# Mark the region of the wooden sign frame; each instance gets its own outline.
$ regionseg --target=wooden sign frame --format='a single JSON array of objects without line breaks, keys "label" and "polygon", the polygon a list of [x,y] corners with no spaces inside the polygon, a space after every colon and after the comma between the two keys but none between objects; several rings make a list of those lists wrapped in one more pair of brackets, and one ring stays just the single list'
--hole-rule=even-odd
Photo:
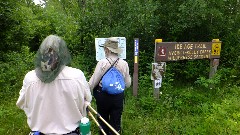
[{"label": "wooden sign frame", "polygon": [[219,42],[162,42],[156,43],[155,50],[155,62],[168,61],[173,61],[189,59],[207,59],[220,58],[221,45],[221,41],[217,41]]}]

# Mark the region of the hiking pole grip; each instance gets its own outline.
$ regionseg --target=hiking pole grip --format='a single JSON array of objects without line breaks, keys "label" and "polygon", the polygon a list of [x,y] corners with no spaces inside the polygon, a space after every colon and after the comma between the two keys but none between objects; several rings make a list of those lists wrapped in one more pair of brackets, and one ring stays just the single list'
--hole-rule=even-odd
[{"label": "hiking pole grip", "polygon": [[100,129],[103,134],[106,135],[107,135],[101,126],[97,121],[90,111],[89,110],[88,114],[94,121]]},{"label": "hiking pole grip", "polygon": [[97,113],[90,105],[88,106],[90,110],[91,110],[104,122],[116,135],[120,135],[114,128],[103,119],[99,113]]}]

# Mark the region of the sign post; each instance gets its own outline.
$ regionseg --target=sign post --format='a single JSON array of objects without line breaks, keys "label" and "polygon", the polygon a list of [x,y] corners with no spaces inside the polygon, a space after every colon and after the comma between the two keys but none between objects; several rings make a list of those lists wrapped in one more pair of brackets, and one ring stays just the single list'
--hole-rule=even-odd
[{"label": "sign post", "polygon": [[137,96],[138,86],[138,67],[139,57],[138,59],[139,55],[139,40],[140,39],[136,38],[134,40],[134,67],[133,82],[133,95],[136,96]]},{"label": "sign post", "polygon": [[166,62],[160,62],[158,63],[152,63],[152,67],[151,80],[153,80],[154,89],[153,94],[156,95],[155,97],[157,97],[158,94],[157,93],[158,90],[159,92],[159,95],[163,92],[159,91],[162,83],[163,76],[165,71],[166,71]]},{"label": "sign post", "polygon": [[[156,72],[154,74],[155,74],[155,78],[154,76],[152,71],[152,75],[151,78],[153,75],[153,85],[154,89],[153,94],[156,99],[159,99],[160,91],[160,89],[162,81],[162,75],[160,73],[162,72],[158,71],[158,66],[159,68],[158,64],[156,67],[157,68],[153,68],[153,72],[154,70],[155,69],[156,69]],[[156,50],[156,45],[157,43],[161,43],[162,41],[162,39],[156,39],[155,42],[155,52]],[[167,52],[163,50],[162,52],[162,50],[160,51],[161,55],[165,55],[166,53]],[[154,58],[154,63],[156,62],[155,59],[157,58]]]},{"label": "sign post", "polygon": [[[217,71],[217,68],[219,64],[219,60],[220,59],[212,58],[210,60],[210,66],[209,79],[213,78],[213,77]],[[219,39],[213,39],[212,42],[212,50],[211,55],[216,56],[220,56],[221,44],[221,42],[219,42]],[[212,85],[210,85],[210,89],[211,89],[215,86]]]}]

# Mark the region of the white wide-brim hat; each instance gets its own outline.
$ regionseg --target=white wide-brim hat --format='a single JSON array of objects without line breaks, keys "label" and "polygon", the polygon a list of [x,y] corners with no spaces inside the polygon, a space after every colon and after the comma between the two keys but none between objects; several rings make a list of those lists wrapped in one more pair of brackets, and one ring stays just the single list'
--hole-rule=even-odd
[{"label": "white wide-brim hat", "polygon": [[122,49],[118,47],[118,42],[117,38],[113,37],[109,38],[108,38],[105,42],[103,46],[104,47],[108,48],[111,52],[119,54],[122,53]]}]

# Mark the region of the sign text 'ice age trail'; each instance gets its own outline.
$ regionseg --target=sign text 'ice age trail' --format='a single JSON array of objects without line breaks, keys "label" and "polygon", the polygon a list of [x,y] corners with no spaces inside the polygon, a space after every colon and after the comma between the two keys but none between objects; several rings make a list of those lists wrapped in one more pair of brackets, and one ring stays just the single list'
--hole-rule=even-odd
[{"label": "sign text 'ice age trail'", "polygon": [[155,56],[155,60],[156,62],[163,61],[174,61],[188,59],[203,59],[220,58],[221,44],[221,42],[162,42],[156,44]]}]

